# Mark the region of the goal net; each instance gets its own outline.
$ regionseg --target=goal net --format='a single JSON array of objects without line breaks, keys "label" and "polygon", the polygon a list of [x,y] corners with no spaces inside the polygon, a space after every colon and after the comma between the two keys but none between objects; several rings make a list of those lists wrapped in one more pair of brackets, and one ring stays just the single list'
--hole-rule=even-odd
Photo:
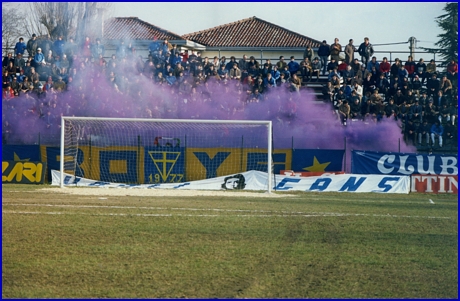
[{"label": "goal net", "polygon": [[[180,183],[233,175],[252,170],[267,172],[268,176],[267,190],[271,192],[272,160],[272,126],[270,121],[190,120],[116,118],[62,117],[61,126],[60,172],[78,177],[102,182],[122,183],[130,185],[172,183]],[[64,187],[64,176],[61,176],[60,187]]]}]

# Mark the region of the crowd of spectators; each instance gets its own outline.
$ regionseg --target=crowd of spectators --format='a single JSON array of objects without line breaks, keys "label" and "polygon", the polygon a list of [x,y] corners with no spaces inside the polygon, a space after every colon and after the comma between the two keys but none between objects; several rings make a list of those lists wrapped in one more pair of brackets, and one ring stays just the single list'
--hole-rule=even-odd
[{"label": "crowd of spectators", "polygon": [[[344,126],[351,120],[371,120],[377,122],[384,118],[400,119],[405,139],[408,143],[429,144],[442,146],[443,140],[457,138],[457,63],[453,60],[447,67],[447,73],[439,76],[433,59],[427,65],[422,58],[416,64],[410,55],[405,63],[397,58],[391,66],[386,57],[378,63],[368,38],[356,49],[352,40],[343,48],[337,38],[330,47],[324,40],[316,56],[311,47],[307,47],[299,64],[292,55],[287,62],[282,55],[275,64],[268,59],[262,65],[253,57],[201,57],[201,52],[180,49],[167,41],[153,40],[148,48],[149,54],[146,59],[138,55],[132,45],[121,42],[112,56],[107,60],[104,46],[99,38],[93,41],[88,37],[79,45],[72,38],[65,42],[61,36],[53,42],[48,36],[38,39],[34,33],[27,43],[21,37],[14,49],[14,53],[8,53],[2,63],[2,77],[3,137],[7,137],[18,127],[10,125],[16,120],[33,120],[26,126],[58,130],[60,115],[112,117],[172,118],[198,118],[203,104],[219,112],[215,118],[228,118],[234,115],[250,118],[244,114],[246,108],[260,102],[268,103],[273,99],[285,98],[284,104],[274,110],[273,118],[282,119],[294,118],[299,103],[300,91],[304,83],[319,81],[320,75],[327,76],[327,84],[322,88],[325,102],[330,102],[337,117]],[[228,104],[216,103],[212,100],[221,97],[232,99]],[[112,102],[114,98],[124,99],[121,104]],[[361,56],[361,62],[355,57],[355,52]],[[345,59],[340,56],[344,51]]]}]

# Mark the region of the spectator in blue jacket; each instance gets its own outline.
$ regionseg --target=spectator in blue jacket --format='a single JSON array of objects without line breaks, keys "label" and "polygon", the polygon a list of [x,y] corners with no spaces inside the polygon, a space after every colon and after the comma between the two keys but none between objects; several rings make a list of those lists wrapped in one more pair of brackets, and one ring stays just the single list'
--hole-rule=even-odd
[{"label": "spectator in blue jacket", "polygon": [[444,128],[441,124],[439,120],[437,120],[436,119],[435,124],[433,124],[430,131],[431,135],[432,143],[434,147],[435,143],[435,139],[438,138],[439,146],[441,149],[442,147],[443,141],[442,137],[444,132]]},{"label": "spectator in blue jacket", "polygon": [[25,45],[24,40],[21,36],[19,39],[19,42],[17,42],[14,49],[15,55],[16,57],[19,54],[23,55],[26,48],[26,43]]},{"label": "spectator in blue jacket", "polygon": [[174,76],[172,71],[171,69],[166,77],[166,81],[169,86],[173,86],[175,83],[177,79],[175,75]]},{"label": "spectator in blue jacket", "polygon": [[34,57],[34,66],[37,70],[39,68],[37,67],[44,65],[45,63],[45,57],[43,53],[41,48],[37,48],[37,52]]},{"label": "spectator in blue jacket", "polygon": [[377,60],[375,56],[373,56],[371,60],[367,64],[367,69],[368,71],[372,71],[372,67],[375,67],[375,70],[379,70],[380,66],[379,62],[377,62]]},{"label": "spectator in blue jacket", "polygon": [[279,81],[278,80],[280,77],[280,71],[279,73],[278,68],[275,64],[275,66],[273,66],[273,68],[270,73],[271,73],[272,77],[275,81]]},{"label": "spectator in blue jacket", "polygon": [[95,58],[99,58],[99,54],[100,55],[104,56],[105,52],[105,48],[104,45],[101,44],[101,42],[100,38],[97,38],[96,41],[96,43],[92,45],[92,56]]},{"label": "spectator in blue jacket", "polygon": [[150,53],[152,56],[157,53],[160,48],[160,44],[156,38],[154,38],[154,40],[150,43],[148,48]]},{"label": "spectator in blue jacket", "polygon": [[318,54],[320,58],[322,67],[323,67],[322,75],[325,75],[326,73],[326,69],[328,58],[330,54],[330,48],[327,44],[326,40],[323,40],[323,41],[318,50]]},{"label": "spectator in blue jacket", "polygon": [[295,57],[293,56],[290,57],[290,62],[288,64],[288,69],[291,75],[296,74],[300,69],[300,65],[299,63],[295,61]]},{"label": "spectator in blue jacket", "polygon": [[54,54],[62,58],[64,51],[64,47],[65,43],[62,36],[59,36],[57,40],[53,43],[53,48]]}]

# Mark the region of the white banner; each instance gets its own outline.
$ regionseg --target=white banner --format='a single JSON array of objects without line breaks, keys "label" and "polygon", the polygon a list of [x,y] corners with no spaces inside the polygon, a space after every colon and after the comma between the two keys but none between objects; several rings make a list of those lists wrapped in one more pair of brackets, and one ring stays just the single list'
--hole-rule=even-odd
[{"label": "white banner", "polygon": [[[410,176],[402,176],[343,174],[337,175],[326,174],[321,176],[303,177],[296,177],[281,175],[275,175],[276,179],[276,186],[272,188],[276,191],[306,191],[349,192],[369,192],[392,193],[399,193],[408,194],[410,190]],[[147,189],[180,189],[203,190],[267,190],[267,173],[256,171],[248,171],[243,173],[203,180],[179,183],[145,184],[139,185],[123,184],[104,182],[77,177],[69,174],[64,174],[64,186],[70,186],[95,187],[110,187],[119,188],[123,187]],[[52,169],[52,185],[60,186],[60,172]]]}]

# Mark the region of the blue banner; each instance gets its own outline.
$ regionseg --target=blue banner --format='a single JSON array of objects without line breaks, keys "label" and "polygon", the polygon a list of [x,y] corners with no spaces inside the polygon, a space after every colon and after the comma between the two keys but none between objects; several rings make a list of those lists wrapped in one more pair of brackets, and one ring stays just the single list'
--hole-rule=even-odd
[{"label": "blue banner", "polygon": [[5,161],[42,161],[40,157],[40,145],[2,145],[2,160]]},{"label": "blue banner", "polygon": [[352,158],[351,173],[356,174],[374,174],[397,175],[410,175],[415,174],[430,175],[457,175],[458,173],[457,161],[458,161],[456,156],[441,155],[429,155],[417,154],[395,153],[377,152],[365,151],[352,151]]},{"label": "blue banner", "polygon": [[165,183],[179,183],[185,181],[185,148],[181,147],[144,147],[144,183],[152,184]]},{"label": "blue banner", "polygon": [[296,171],[317,172],[333,172],[342,171],[343,167],[343,162],[344,150],[321,150],[317,149],[311,150],[302,149],[292,150],[292,170]]}]

